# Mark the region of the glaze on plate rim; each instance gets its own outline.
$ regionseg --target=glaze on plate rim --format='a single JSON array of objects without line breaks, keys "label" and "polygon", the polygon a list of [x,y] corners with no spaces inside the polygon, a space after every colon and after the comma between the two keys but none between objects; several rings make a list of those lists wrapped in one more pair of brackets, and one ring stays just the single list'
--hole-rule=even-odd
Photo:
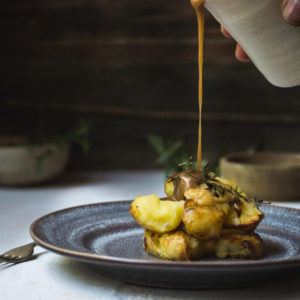
[{"label": "glaze on plate rim", "polygon": [[[281,266],[279,265],[290,266],[295,263],[295,268],[300,262],[300,257],[299,255],[294,258],[264,261],[263,259],[258,260],[236,261],[232,260],[228,261],[203,261],[199,260],[193,261],[180,261],[136,259],[115,257],[70,250],[53,245],[42,240],[34,232],[35,230],[46,218],[74,210],[82,208],[97,206],[120,205],[128,205],[134,200],[123,200],[121,201],[112,201],[76,206],[63,209],[47,214],[39,218],[30,225],[30,232],[31,236],[38,245],[44,248],[59,254],[83,260],[89,260],[95,262],[128,264],[143,265],[164,267],[162,266],[173,267],[183,266],[186,267],[241,267],[248,266],[246,267],[269,266]],[[275,205],[261,205],[261,207],[269,207],[281,210],[294,211],[300,215],[300,209],[293,208]]]}]

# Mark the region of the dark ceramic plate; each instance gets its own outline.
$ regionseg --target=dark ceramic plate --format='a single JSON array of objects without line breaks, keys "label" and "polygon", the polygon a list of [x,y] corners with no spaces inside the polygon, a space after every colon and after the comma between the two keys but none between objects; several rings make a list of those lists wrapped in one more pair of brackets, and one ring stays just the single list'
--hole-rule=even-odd
[{"label": "dark ceramic plate", "polygon": [[300,210],[271,206],[261,206],[265,214],[265,218],[257,230],[265,243],[265,257],[260,260],[236,260],[206,259],[189,262],[179,262],[159,260],[146,254],[143,249],[143,230],[132,218],[128,213],[130,201],[124,201],[81,206],[67,209],[52,213],[41,218],[34,222],[31,227],[31,234],[34,240],[41,246],[56,253],[89,263],[97,270],[121,281],[142,285],[182,288],[220,288],[236,286],[249,285],[259,282],[264,282],[269,279],[281,278],[287,274],[291,275],[300,269]]}]

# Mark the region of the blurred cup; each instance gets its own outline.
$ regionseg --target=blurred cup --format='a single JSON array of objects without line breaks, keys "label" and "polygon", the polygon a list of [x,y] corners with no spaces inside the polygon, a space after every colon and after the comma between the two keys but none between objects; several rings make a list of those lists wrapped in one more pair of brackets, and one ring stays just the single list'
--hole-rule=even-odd
[{"label": "blurred cup", "polygon": [[253,154],[245,153],[232,153],[225,156],[221,159],[220,164],[221,175],[226,178],[234,182],[249,196],[253,198],[258,197],[259,199],[275,201],[300,201],[300,153],[282,153],[262,152]]},{"label": "blurred cup", "polygon": [[69,159],[70,145],[66,144],[59,145],[55,144],[25,144],[23,139],[15,137],[4,137],[0,136],[0,185],[9,186],[16,186],[38,184],[51,180],[60,174],[64,169]]},{"label": "blurred cup", "polygon": [[256,66],[271,84],[280,87],[290,87],[300,85],[300,26],[296,27],[288,24],[283,19],[281,10],[282,0],[206,0],[205,6],[243,48]]}]

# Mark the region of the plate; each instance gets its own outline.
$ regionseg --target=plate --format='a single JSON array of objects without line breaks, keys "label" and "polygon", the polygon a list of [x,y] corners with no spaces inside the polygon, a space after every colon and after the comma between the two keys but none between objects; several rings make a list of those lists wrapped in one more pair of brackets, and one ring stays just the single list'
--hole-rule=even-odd
[{"label": "plate", "polygon": [[263,239],[265,246],[265,254],[263,260],[204,259],[196,261],[180,262],[160,260],[147,254],[143,249],[143,230],[132,218],[129,213],[130,201],[117,202],[101,203],[70,208],[51,213],[35,221],[31,226],[31,234],[33,239],[42,247],[59,254],[90,263],[95,270],[121,281],[141,285],[164,287],[198,289],[223,288],[250,285],[265,282],[269,280],[281,279],[293,274],[300,269],[300,210],[268,205],[260,206],[265,214],[265,218],[258,227],[257,231]]}]

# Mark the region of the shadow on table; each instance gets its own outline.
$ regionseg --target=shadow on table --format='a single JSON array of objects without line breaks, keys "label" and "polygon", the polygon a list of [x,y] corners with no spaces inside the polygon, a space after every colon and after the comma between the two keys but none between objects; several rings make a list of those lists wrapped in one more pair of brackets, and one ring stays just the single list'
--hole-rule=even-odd
[{"label": "shadow on table", "polygon": [[[117,281],[109,278],[96,272],[87,264],[64,258],[53,266],[61,269],[54,272],[64,272],[67,280],[74,284],[93,288],[98,289],[100,294],[109,298],[114,299],[217,299],[229,299],[233,300],[248,299],[275,299],[299,299],[300,291],[299,281],[300,276],[295,277],[287,280],[283,280],[254,286],[245,288],[241,288],[217,290],[192,290],[170,289],[166,289],[151,287],[137,286]],[[273,275],[278,277],[278,274]]]}]

